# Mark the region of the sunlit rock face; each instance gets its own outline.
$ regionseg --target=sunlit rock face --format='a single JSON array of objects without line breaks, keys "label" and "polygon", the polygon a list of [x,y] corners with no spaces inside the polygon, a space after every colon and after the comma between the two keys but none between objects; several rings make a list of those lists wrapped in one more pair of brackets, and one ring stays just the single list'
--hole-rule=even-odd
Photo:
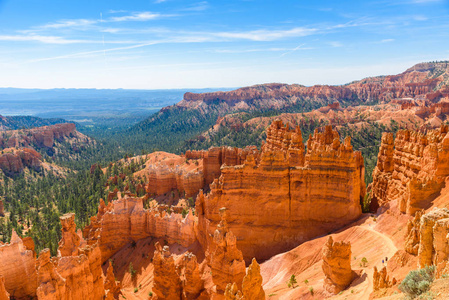
[{"label": "sunlit rock face", "polygon": [[339,134],[329,126],[315,132],[308,140],[306,152],[299,127],[292,130],[279,121],[275,121],[267,130],[267,139],[260,153],[248,155],[243,164],[235,166],[222,166],[221,176],[210,185],[212,191],[206,195],[200,193],[197,198],[196,209],[199,220],[198,237],[204,248],[210,244],[210,237],[220,221],[218,211],[222,206],[227,208],[229,229],[235,234],[238,248],[242,251],[247,264],[254,257],[260,260],[265,260],[276,254],[290,249],[314,237],[327,233],[353,221],[361,215],[360,199],[365,193],[363,158],[359,152],[353,151],[348,137],[341,144]]}]

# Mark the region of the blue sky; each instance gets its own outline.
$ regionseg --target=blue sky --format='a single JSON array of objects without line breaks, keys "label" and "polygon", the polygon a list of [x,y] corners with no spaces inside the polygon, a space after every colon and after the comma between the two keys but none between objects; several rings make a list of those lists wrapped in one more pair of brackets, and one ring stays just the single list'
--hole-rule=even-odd
[{"label": "blue sky", "polygon": [[87,0],[0,0],[0,87],[56,88],[133,88],[144,89],[222,87],[234,87],[271,82],[297,83],[306,85],[321,84],[342,84],[368,76],[400,73],[417,62],[449,59],[449,0],[345,1],[268,1],[236,0],[214,1],[160,0],[137,1]]}]

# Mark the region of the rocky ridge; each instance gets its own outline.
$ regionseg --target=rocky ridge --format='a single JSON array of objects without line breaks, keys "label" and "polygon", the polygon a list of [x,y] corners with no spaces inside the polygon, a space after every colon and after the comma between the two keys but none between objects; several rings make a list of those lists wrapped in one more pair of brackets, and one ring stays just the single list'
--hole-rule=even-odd
[{"label": "rocky ridge", "polygon": [[[238,248],[242,250],[245,260],[249,263],[254,256],[259,260],[265,260],[276,254],[287,250],[305,241],[343,226],[358,218],[361,214],[360,199],[365,192],[363,159],[359,152],[353,152],[349,137],[341,144],[337,131],[328,126],[321,132],[317,130],[314,136],[309,138],[306,154],[299,128],[291,130],[279,121],[273,123],[267,131],[267,142],[263,145],[260,153],[248,155],[243,165],[221,167],[221,176],[210,185],[212,191],[206,195],[200,193],[196,202],[196,211],[199,219],[198,224],[201,234],[198,238],[203,246],[211,244],[210,238],[219,222],[218,208],[225,206],[228,210],[228,226],[236,235]],[[252,224],[252,230],[248,231],[246,227],[248,223]],[[243,192],[248,197],[241,197]]]},{"label": "rocky ridge", "polygon": [[395,141],[391,133],[384,133],[382,137],[382,141],[378,157],[378,163],[373,173],[373,183],[372,196],[374,202],[383,205],[392,200],[398,200],[401,212],[413,214],[419,210],[428,208],[432,200],[436,198],[443,186],[445,177],[449,175],[448,161],[449,157],[449,137],[447,137],[448,125],[442,125],[440,129],[423,132],[419,132],[407,130],[402,130],[398,131]]}]

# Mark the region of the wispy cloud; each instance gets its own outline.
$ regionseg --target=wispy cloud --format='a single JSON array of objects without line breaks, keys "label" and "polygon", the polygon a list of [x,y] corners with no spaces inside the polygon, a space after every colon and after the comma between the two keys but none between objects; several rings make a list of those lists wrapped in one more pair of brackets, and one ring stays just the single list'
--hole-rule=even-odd
[{"label": "wispy cloud", "polygon": [[155,0],[153,3],[157,4],[162,3],[168,1],[166,0]]},{"label": "wispy cloud", "polygon": [[114,22],[133,21],[146,21],[167,17],[174,16],[172,15],[166,15],[158,13],[146,12],[140,12],[136,13],[132,13],[134,14],[118,17],[114,17],[110,18],[110,21]]},{"label": "wispy cloud", "polygon": [[210,7],[208,2],[206,1],[203,1],[195,3],[188,7],[183,9],[183,11],[202,11],[206,10]]},{"label": "wispy cloud", "polygon": [[143,47],[148,46],[159,44],[162,43],[159,41],[153,41],[151,42],[143,43],[129,46],[112,48],[101,50],[89,51],[73,53],[65,55],[56,56],[30,60],[26,62],[28,63],[32,63],[46,61],[62,59],[80,57],[94,54],[98,54],[102,55],[107,52],[119,51],[124,50],[134,49]]},{"label": "wispy cloud", "polygon": [[379,42],[381,43],[386,43],[393,42],[396,40],[394,39],[384,39]]},{"label": "wispy cloud", "polygon": [[44,29],[54,29],[78,27],[86,26],[98,23],[100,21],[98,20],[78,19],[74,19],[72,20],[62,20],[54,23],[50,23],[45,25],[40,26],[37,28]]},{"label": "wispy cloud", "polygon": [[87,40],[83,40],[67,39],[57,36],[53,36],[33,35],[0,35],[0,41],[4,41],[25,42],[31,42],[29,41],[51,44],[71,44],[88,43],[92,43],[92,41]]},{"label": "wispy cloud", "polygon": [[290,54],[297,51],[301,49],[303,50],[308,49],[313,49],[311,48],[303,48],[304,44],[302,44],[292,49],[288,49],[290,50],[284,53],[282,53],[280,57],[282,57],[286,55]]},{"label": "wispy cloud", "polygon": [[291,37],[301,37],[310,35],[316,33],[318,29],[312,28],[296,27],[291,29],[285,30],[258,30],[242,32],[220,32],[212,33],[212,35],[223,38],[234,39],[238,39],[256,41],[271,41]]}]

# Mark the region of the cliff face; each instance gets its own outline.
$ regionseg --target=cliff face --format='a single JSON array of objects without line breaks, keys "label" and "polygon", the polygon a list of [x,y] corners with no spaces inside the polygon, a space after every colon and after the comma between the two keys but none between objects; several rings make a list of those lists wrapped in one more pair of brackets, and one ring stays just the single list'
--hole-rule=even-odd
[{"label": "cliff face", "polygon": [[63,230],[62,237],[58,251],[58,256],[51,260],[48,250],[43,250],[40,255],[38,273],[38,292],[41,299],[101,299],[105,296],[103,273],[101,267],[101,253],[98,245],[86,245],[85,241],[81,239],[75,231],[76,227],[74,220],[74,214],[68,214],[60,217]]},{"label": "cliff face", "polygon": [[4,131],[0,138],[0,147],[4,148],[13,147],[26,147],[35,144],[40,147],[52,148],[55,140],[61,140],[68,137],[72,137],[76,135],[82,135],[76,131],[76,125],[72,123],[64,123],[62,124],[58,124],[30,129],[18,130]]},{"label": "cliff face", "polygon": [[102,262],[106,261],[121,248],[130,242],[139,240],[147,237],[164,238],[170,243],[177,242],[182,245],[187,247],[196,241],[194,226],[195,218],[190,211],[184,219],[181,214],[172,213],[170,214],[165,211],[159,212],[158,208],[144,209],[142,198],[133,198],[126,196],[110,202],[107,207],[101,199],[99,211],[96,217],[91,217],[91,224],[83,229],[83,234],[89,245],[98,242],[101,255]]},{"label": "cliff face", "polygon": [[10,243],[6,244],[0,245],[0,274],[5,280],[4,285],[10,296],[18,299],[22,299],[36,297],[37,279],[35,268],[35,259],[36,255],[34,251],[25,246],[22,239],[13,230]]},{"label": "cliff face", "polygon": [[310,87],[275,83],[245,87],[232,91],[197,94],[193,93],[186,93],[183,100],[177,106],[197,109],[212,103],[221,103],[227,106],[226,110],[235,110],[239,108],[253,109],[266,108],[277,109],[294,104],[299,100],[306,100],[325,105],[336,101],[340,102],[347,101],[354,103],[360,102],[381,101],[388,102],[396,98],[413,97],[420,97],[434,100],[449,95],[449,91],[445,89],[449,82],[449,68],[447,63],[428,63],[426,64],[419,64],[398,75],[371,77],[342,86],[328,86],[318,85]]},{"label": "cliff face", "polygon": [[329,236],[328,240],[324,247],[322,253],[322,269],[325,275],[324,287],[329,293],[336,294],[345,289],[352,281],[354,276],[351,267],[351,244],[342,242],[334,242],[331,236]]},{"label": "cliff face", "polygon": [[426,133],[406,130],[402,130],[398,131],[393,147],[393,138],[392,134],[384,134],[378,157],[378,163],[373,173],[373,187],[372,196],[374,201],[382,205],[392,200],[397,200],[403,213],[412,214],[421,209],[427,208],[431,200],[437,196],[443,185],[444,178],[449,175],[449,169],[448,165],[449,157],[449,136],[447,138],[448,126],[443,124],[439,130],[430,130]]},{"label": "cliff face", "polygon": [[[265,260],[276,254],[292,248],[305,241],[333,230],[351,222],[361,215],[360,199],[365,193],[363,160],[359,152],[353,152],[349,137],[341,145],[337,132],[328,127],[322,132],[316,131],[314,136],[309,139],[306,155],[299,128],[290,130],[280,122],[274,122],[267,131],[267,141],[263,146],[260,154],[248,155],[243,165],[221,167],[221,176],[211,184],[211,192],[207,195],[200,194],[197,199],[196,208],[199,219],[199,240],[205,248],[210,242],[209,234],[213,233],[220,220],[218,209],[225,206],[228,210],[228,225],[237,238],[237,247],[242,250],[247,263],[254,257],[260,260]],[[249,223],[252,230],[247,230]]]},{"label": "cliff face", "polygon": [[[415,215],[415,221],[410,223],[408,233],[406,244],[409,245],[414,245],[414,247],[406,247],[406,251],[410,253],[418,256],[418,267],[421,268],[432,265],[436,265],[436,273],[438,277],[448,272],[449,268],[448,262],[449,260],[449,247],[447,242],[447,238],[449,233],[449,211],[445,208],[441,209],[435,208],[424,214],[416,214],[421,217],[417,221]],[[418,241],[416,241],[415,232],[419,233]]]},{"label": "cliff face", "polygon": [[0,154],[0,169],[8,174],[19,173],[23,172],[24,168],[28,167],[38,171],[42,168],[42,158],[40,154],[33,149],[25,148],[19,149],[8,149],[4,150],[3,154]]}]

